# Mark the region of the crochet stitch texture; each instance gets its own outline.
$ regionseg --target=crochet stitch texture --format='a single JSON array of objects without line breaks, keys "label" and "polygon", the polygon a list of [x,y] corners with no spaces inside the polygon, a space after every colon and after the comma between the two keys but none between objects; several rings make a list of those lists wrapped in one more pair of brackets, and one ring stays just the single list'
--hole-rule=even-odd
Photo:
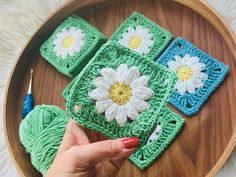
[{"label": "crochet stitch texture", "polygon": [[[146,60],[146,58],[141,56],[134,52],[116,43],[109,41],[100,49],[76,78],[70,91],[69,98],[66,105],[66,109],[69,115],[82,125],[93,130],[97,131],[110,138],[131,137],[135,136],[140,138],[141,142],[149,136],[149,131],[154,125],[157,120],[157,117],[162,107],[166,106],[167,101],[174,87],[177,77],[173,72]],[[98,114],[95,105],[95,101],[88,95],[95,87],[92,81],[96,78],[100,76],[101,69],[107,67],[115,69],[121,64],[127,64],[128,67],[137,66],[139,69],[141,75],[147,75],[150,77],[149,86],[154,92],[154,96],[147,102],[151,105],[144,111],[133,121],[128,121],[122,128],[115,121],[109,122],[106,121],[104,114]],[[81,106],[81,108],[77,113],[74,109],[75,104]]]},{"label": "crochet stitch texture", "polygon": [[[70,77],[76,76],[87,63],[94,55],[96,52],[106,40],[106,37],[97,29],[91,25],[86,21],[82,18],[75,15],[71,15],[73,16],[67,18],[64,22],[60,24],[54,32],[43,44],[40,49],[41,54],[43,58],[53,65],[57,70],[66,75]],[[60,51],[64,47],[66,51]],[[61,41],[57,42],[61,37]],[[58,55],[58,53],[59,53],[64,55]]]},{"label": "crochet stitch texture", "polygon": [[[145,55],[150,61],[154,61],[157,56],[162,52],[172,39],[172,35],[170,32],[159,26],[155,23],[143,15],[137,12],[133,12],[130,17],[126,19],[116,31],[110,38],[110,40],[117,42],[121,39],[123,34],[132,31],[128,29],[130,28],[134,28],[134,31],[138,26],[144,28],[150,32],[148,33],[152,35],[153,44],[150,49],[150,51],[146,54]],[[137,46],[137,42],[141,41],[142,42],[147,42],[142,37],[143,32],[142,30],[140,36],[138,35],[130,36],[130,33],[128,36],[132,37],[131,38],[128,43],[132,42],[134,46]],[[147,46],[147,44],[146,43],[143,47]],[[139,38],[141,37],[142,39]]]},{"label": "crochet stitch texture", "polygon": [[158,116],[157,125],[161,126],[162,130],[157,136],[157,139],[152,141],[145,144],[145,143],[140,147],[131,155],[129,159],[142,170],[150,166],[155,160],[155,159],[159,157],[173,140],[177,135],[180,131],[184,124],[184,119],[182,118],[177,114],[172,111],[168,108],[164,107],[160,112]]},{"label": "crochet stitch texture", "polygon": [[191,43],[180,37],[175,39],[162,55],[157,59],[157,63],[162,65],[168,67],[167,62],[174,60],[176,56],[185,57],[183,56],[189,55],[192,57],[198,57],[200,63],[204,64],[204,71],[207,76],[206,80],[203,80],[203,85],[201,88],[197,88],[194,93],[186,93],[182,95],[175,89],[170,99],[170,103],[186,115],[191,116],[199,112],[199,111],[203,105],[213,92],[220,84],[224,79],[229,71],[229,67],[223,63],[212,57],[206,53],[199,49]]}]

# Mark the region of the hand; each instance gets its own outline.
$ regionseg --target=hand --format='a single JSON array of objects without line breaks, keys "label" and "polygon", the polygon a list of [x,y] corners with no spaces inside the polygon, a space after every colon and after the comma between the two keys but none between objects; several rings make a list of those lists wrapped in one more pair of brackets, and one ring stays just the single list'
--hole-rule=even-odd
[{"label": "hand", "polygon": [[109,173],[104,166],[105,166],[103,162],[109,160],[121,159],[122,158],[127,157],[133,153],[135,149],[138,145],[138,138],[126,138],[114,140],[110,140],[102,141],[94,143],[90,143],[85,133],[73,119],[70,119],[68,123],[66,131],[63,139],[56,156],[53,162],[46,175],[46,177],[106,177],[110,177]]}]

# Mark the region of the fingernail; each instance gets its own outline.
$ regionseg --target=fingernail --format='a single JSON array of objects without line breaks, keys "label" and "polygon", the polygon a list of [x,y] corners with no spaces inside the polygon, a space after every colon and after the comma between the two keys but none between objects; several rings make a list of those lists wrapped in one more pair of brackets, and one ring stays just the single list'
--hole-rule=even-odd
[{"label": "fingernail", "polygon": [[128,149],[136,148],[137,147],[139,143],[139,139],[135,137],[131,138],[127,138],[122,140],[123,143],[125,148]]}]

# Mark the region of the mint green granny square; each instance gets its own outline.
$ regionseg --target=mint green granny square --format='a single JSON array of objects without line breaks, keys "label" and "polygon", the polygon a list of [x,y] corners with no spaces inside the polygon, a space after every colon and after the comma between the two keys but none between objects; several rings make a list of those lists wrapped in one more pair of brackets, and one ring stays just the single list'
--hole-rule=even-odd
[{"label": "mint green granny square", "polygon": [[[173,90],[177,77],[173,72],[161,66],[149,61],[144,57],[114,42],[110,41],[101,48],[99,50],[86,66],[79,74],[76,78],[67,98],[66,110],[71,117],[82,125],[93,130],[97,131],[110,138],[131,137],[139,137],[141,142],[149,135],[149,131],[154,125],[157,120],[157,116],[162,108],[162,107],[166,106],[168,99]],[[82,108],[78,111],[74,108],[77,104]]]},{"label": "mint green granny square", "polygon": [[184,124],[184,119],[180,117],[180,116],[169,109],[170,108],[164,107],[160,112],[158,116],[157,124],[155,126],[154,130],[145,142],[145,144],[140,147],[131,155],[129,159],[142,170],[148,167],[164,152],[180,131],[182,128]]},{"label": "mint green granny square", "polygon": [[106,40],[105,36],[101,32],[86,21],[82,18],[75,15],[72,15],[59,25],[52,35],[44,42],[40,49],[41,54],[43,58],[53,65],[57,70],[66,75],[70,77],[76,76],[80,71],[94,55],[100,47]]},{"label": "mint green granny square", "polygon": [[151,61],[155,60],[157,56],[159,56],[169,43],[170,42],[172,38],[172,34],[168,31],[155,23],[143,15],[137,12],[133,12],[131,16],[122,23],[121,25],[111,37],[110,40],[115,41],[128,48],[138,53],[147,57]]}]

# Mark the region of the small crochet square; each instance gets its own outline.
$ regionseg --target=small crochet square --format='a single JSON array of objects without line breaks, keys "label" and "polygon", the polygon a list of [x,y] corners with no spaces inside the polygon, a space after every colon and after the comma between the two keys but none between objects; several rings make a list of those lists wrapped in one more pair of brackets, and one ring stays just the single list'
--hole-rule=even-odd
[{"label": "small crochet square", "polygon": [[205,53],[189,42],[180,37],[175,40],[172,43],[165,51],[157,60],[157,63],[163,65],[176,72],[178,80],[175,86],[175,90],[171,96],[170,103],[186,115],[191,116],[198,112],[209,97],[225,78],[229,70],[228,66],[214,58]]},{"label": "small crochet square", "polygon": [[177,114],[172,111],[168,108],[163,108],[159,114],[158,116],[158,120],[154,130],[149,137],[146,144],[142,146],[138,149],[131,155],[129,159],[142,170],[148,167],[166,150],[168,146],[174,139],[180,131],[182,128],[184,124],[184,119],[182,118]]},{"label": "small crochet square", "polygon": [[80,17],[76,16],[77,15],[72,15],[59,25],[52,35],[44,42],[40,49],[41,55],[59,71],[64,74],[70,77],[73,77],[79,73],[80,71],[94,55],[100,47],[106,40],[105,36],[101,32],[86,21]]},{"label": "small crochet square", "polygon": [[149,19],[143,15],[137,12],[133,12],[131,16],[127,19],[121,25],[111,37],[110,40],[115,41],[128,48],[139,53],[140,54],[146,56],[149,60],[154,61],[157,56],[162,52],[172,39],[172,34]]},{"label": "small crochet square", "polygon": [[[74,81],[70,90],[66,106],[66,109],[70,116],[82,125],[93,130],[97,131],[110,138],[129,137],[139,137],[141,142],[149,135],[149,129],[152,128],[162,107],[166,106],[169,97],[173,90],[177,77],[172,71],[168,70],[161,66],[149,61],[145,58],[130,50],[116,43],[109,41],[97,52],[93,58],[79,74]],[[75,108],[76,104],[82,108],[78,112]]]}]

